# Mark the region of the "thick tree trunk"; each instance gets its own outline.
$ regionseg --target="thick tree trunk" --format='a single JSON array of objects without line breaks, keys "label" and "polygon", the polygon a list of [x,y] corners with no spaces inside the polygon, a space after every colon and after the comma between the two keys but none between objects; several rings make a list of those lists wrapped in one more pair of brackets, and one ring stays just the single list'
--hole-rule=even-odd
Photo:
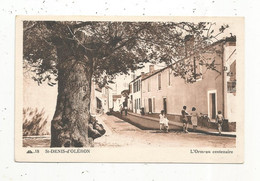
[{"label": "thick tree trunk", "polygon": [[91,88],[92,72],[92,68],[82,61],[76,60],[68,60],[60,63],[59,67],[60,66],[58,78],[58,90],[57,103],[55,113],[51,125],[51,147],[83,147],[92,146],[94,139],[103,135],[105,131],[102,125],[98,124],[96,120],[90,115]]},{"label": "thick tree trunk", "polygon": [[52,122],[51,127],[51,147],[78,147],[89,146],[90,141],[88,137],[88,123],[91,117],[90,115],[91,87],[91,82],[92,74],[90,68],[85,66],[82,62],[81,64],[80,61],[73,60],[66,64],[61,65],[68,68],[59,71],[58,84],[58,93],[56,109]]}]

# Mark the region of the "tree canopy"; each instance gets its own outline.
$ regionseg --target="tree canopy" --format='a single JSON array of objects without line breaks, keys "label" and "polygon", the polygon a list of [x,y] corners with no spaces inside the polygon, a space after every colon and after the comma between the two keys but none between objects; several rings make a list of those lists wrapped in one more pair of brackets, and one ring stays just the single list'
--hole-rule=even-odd
[{"label": "tree canopy", "polygon": [[[193,23],[189,22],[98,22],[90,21],[86,22],[78,21],[24,21],[24,33],[23,37],[24,43],[24,67],[32,73],[32,78],[39,84],[45,81],[51,86],[55,85],[58,79],[58,71],[63,77],[69,69],[65,66],[74,66],[70,64],[66,64],[66,61],[74,59],[76,63],[82,63],[83,66],[91,67],[93,78],[101,86],[111,81],[117,74],[128,74],[129,72],[143,67],[145,62],[158,63],[164,62],[168,65],[177,61],[188,55],[185,51],[185,42],[188,34],[194,38],[193,52],[200,51],[205,47],[217,40],[218,35],[224,32],[228,25],[222,25],[216,33],[215,23],[209,22]],[[62,49],[60,54],[58,49]]]}]

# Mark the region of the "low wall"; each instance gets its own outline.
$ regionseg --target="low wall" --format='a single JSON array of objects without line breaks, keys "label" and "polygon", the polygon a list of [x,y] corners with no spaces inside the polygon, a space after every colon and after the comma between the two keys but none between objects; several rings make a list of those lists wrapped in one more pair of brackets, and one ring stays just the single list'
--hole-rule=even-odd
[{"label": "low wall", "polygon": [[[143,130],[159,130],[159,119],[157,120],[146,118],[148,117],[143,118],[139,114],[138,116],[132,115],[124,116],[124,113],[123,116],[118,112],[112,112],[112,115],[129,123]],[[173,124],[169,123],[169,130],[180,131],[182,130],[182,126],[177,126]]]},{"label": "low wall", "polygon": [[[214,122],[209,121],[208,117],[206,116],[202,116],[198,118],[198,126],[199,126],[203,127],[217,130],[218,128],[217,124]],[[226,132],[236,132],[236,123],[234,122],[228,122],[228,120],[224,120],[222,127],[222,130]],[[167,116],[166,116],[169,120],[177,122],[181,122],[182,123],[181,119],[181,115],[177,115],[167,114]],[[147,116],[157,118],[159,119],[159,115],[158,113],[155,113],[151,114],[145,114],[145,116]],[[191,125],[191,116],[188,116],[188,120]]]}]

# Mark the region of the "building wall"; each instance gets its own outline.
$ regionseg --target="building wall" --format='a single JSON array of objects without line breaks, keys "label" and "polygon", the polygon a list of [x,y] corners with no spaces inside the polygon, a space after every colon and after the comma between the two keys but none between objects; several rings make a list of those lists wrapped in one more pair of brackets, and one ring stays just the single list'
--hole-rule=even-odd
[{"label": "building wall", "polygon": [[[183,106],[186,105],[187,107],[187,111],[190,112],[192,107],[196,107],[198,112],[205,114],[209,114],[209,108],[208,104],[209,98],[208,94],[211,92],[216,92],[216,111],[219,110],[223,111],[223,76],[217,72],[212,70],[208,70],[203,66],[201,71],[204,73],[202,78],[203,79],[191,84],[186,82],[181,78],[175,77],[172,73],[170,77],[172,81],[170,86],[168,82],[169,78],[169,74],[170,68],[165,69],[161,73],[161,90],[158,90],[158,73],[142,81],[142,101],[145,107],[145,112],[148,112],[148,99],[150,98],[156,103],[153,103],[153,112],[158,113],[163,109],[163,98],[166,98],[167,106],[167,114],[180,114]],[[215,63],[218,64],[216,69],[222,72],[223,66],[222,61],[222,57],[216,53],[210,54],[203,54],[207,57],[215,56]],[[222,51],[223,51],[221,44],[215,46],[217,52],[223,55]],[[151,89],[148,93],[148,84],[149,80]]]},{"label": "building wall", "polygon": [[227,83],[230,81],[232,81],[236,80],[236,48],[235,43],[228,43],[223,47],[225,47],[224,52],[224,59],[227,70],[225,73],[225,91],[226,95],[225,100],[226,104],[224,112],[224,115],[227,119],[228,117],[229,122],[236,122],[237,119],[236,114],[237,116],[236,111],[238,103],[236,94],[236,90],[235,92],[230,92],[226,90],[230,89],[227,87]]},{"label": "building wall", "polygon": [[116,98],[118,99],[114,99],[113,102],[113,110],[116,111],[120,111],[120,106],[121,106],[123,102],[122,102],[121,98]]},{"label": "building wall", "polygon": [[109,95],[108,88],[104,87],[102,89],[102,98],[101,96],[102,100],[101,98],[102,103],[102,107],[104,112],[105,113],[109,111]]},{"label": "building wall", "polygon": [[92,82],[91,91],[91,97],[90,110],[93,115],[97,114],[97,98],[101,101],[103,112],[104,110],[104,113],[108,112],[113,106],[112,90],[111,89],[107,87],[103,87],[100,92],[96,90],[97,87],[94,82]]},{"label": "building wall", "polygon": [[112,97],[113,93],[113,90],[112,89],[108,89],[108,104],[109,110],[113,108],[113,95]]},{"label": "building wall", "polygon": [[[141,92],[142,89],[141,78],[140,78],[136,80],[135,81],[130,83],[132,85],[130,86],[132,90],[130,91],[131,93],[129,95],[129,101],[128,108],[135,113],[140,113],[140,108],[142,107]],[[135,92],[134,89],[134,83],[140,81],[140,86],[139,90]],[[140,100],[140,104],[139,102]]]}]

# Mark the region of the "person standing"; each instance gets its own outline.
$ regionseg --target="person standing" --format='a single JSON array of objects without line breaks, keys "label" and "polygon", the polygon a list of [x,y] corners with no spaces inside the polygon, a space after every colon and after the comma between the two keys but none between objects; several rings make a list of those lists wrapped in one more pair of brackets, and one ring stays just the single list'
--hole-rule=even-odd
[{"label": "person standing", "polygon": [[126,99],[123,103],[123,107],[125,114],[126,117],[127,115],[127,104]]},{"label": "person standing", "polygon": [[165,129],[166,133],[167,131],[168,133],[169,127],[168,123],[169,121],[166,117],[164,110],[162,110],[160,115],[159,116],[160,120],[159,121],[160,127],[160,131],[162,131],[162,128]]},{"label": "person standing", "polygon": [[183,108],[181,112],[181,116],[182,114],[181,118],[183,123],[183,132],[188,133],[188,117],[187,116],[189,115],[186,110],[188,108],[185,106],[183,106]]},{"label": "person standing", "polygon": [[168,125],[169,121],[165,114],[164,115],[164,127],[166,132],[168,133],[169,129],[169,123]]},{"label": "person standing", "polygon": [[198,119],[198,112],[197,114],[196,109],[194,106],[192,109],[191,116],[191,120],[193,127],[193,131],[195,131],[197,127]]},{"label": "person standing", "polygon": [[119,105],[120,109],[121,117],[123,114],[123,105],[121,104]]},{"label": "person standing", "polygon": [[221,111],[218,111],[218,113],[216,117],[216,119],[218,126],[219,135],[223,134],[221,133],[222,131],[222,126],[224,118]]},{"label": "person standing", "polygon": [[159,118],[159,126],[161,132],[163,127],[164,121],[164,110],[161,110],[161,112],[159,116],[160,120]]}]

